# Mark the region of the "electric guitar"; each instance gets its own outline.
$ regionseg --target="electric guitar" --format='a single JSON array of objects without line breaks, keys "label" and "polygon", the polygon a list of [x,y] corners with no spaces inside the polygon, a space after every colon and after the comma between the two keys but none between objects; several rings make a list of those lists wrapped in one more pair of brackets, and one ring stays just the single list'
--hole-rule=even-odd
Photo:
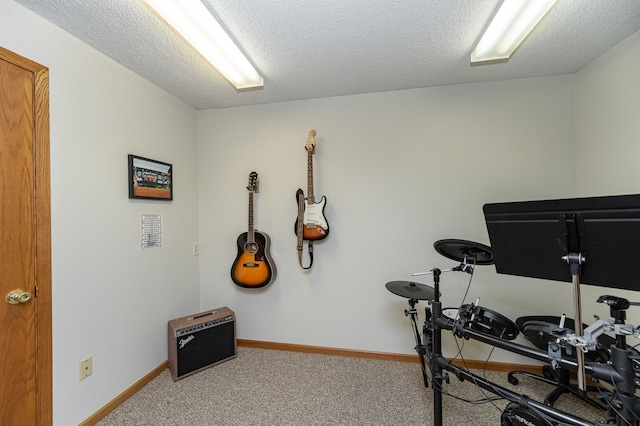
[{"label": "electric guitar", "polygon": [[270,237],[265,233],[254,230],[253,221],[253,195],[258,192],[258,174],[252,171],[249,176],[249,182],[247,188],[249,192],[248,231],[240,234],[237,240],[237,246],[238,252],[231,269],[231,278],[236,285],[246,288],[258,288],[263,287],[269,284],[275,279],[276,273],[276,268],[269,251],[270,247]]},{"label": "electric guitar", "polygon": [[302,195],[302,190],[298,189],[296,196],[298,203],[298,215],[294,229],[299,240],[320,240],[326,238],[329,233],[329,225],[324,215],[324,208],[326,203],[326,199],[323,195],[320,201],[316,203],[313,190],[313,155],[315,151],[316,142],[315,141],[316,131],[312,129],[309,133],[307,143],[305,147],[307,151],[308,176],[307,195],[306,199]]}]

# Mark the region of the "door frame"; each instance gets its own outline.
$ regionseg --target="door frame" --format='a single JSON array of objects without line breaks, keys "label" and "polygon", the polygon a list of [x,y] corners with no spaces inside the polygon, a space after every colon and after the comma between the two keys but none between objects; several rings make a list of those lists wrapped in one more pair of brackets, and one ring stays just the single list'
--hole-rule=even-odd
[{"label": "door frame", "polygon": [[31,72],[33,80],[33,106],[34,110],[33,137],[34,184],[35,228],[35,287],[36,291],[34,299],[36,306],[36,367],[36,420],[38,425],[49,426],[53,424],[52,393],[53,384],[52,371],[52,299],[51,246],[50,155],[49,79],[49,68],[14,53],[0,46],[0,59]]}]

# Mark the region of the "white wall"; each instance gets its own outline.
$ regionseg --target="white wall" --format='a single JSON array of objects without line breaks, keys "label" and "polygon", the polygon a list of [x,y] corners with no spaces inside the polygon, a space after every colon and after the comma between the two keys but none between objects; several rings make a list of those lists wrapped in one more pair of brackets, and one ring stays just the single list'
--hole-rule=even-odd
[{"label": "white wall", "polygon": [[[78,424],[166,359],[166,320],[224,304],[237,312],[239,338],[400,353],[413,353],[413,335],[403,311],[409,304],[384,289],[386,281],[411,279],[411,272],[456,266],[433,250],[433,241],[455,237],[489,244],[482,215],[482,204],[492,202],[636,192],[632,162],[638,125],[631,102],[637,98],[638,33],[576,76],[564,76],[413,90],[197,112],[12,1],[0,1],[0,45],[51,68],[51,154],[53,253],[54,425]],[[568,284],[496,275],[492,266],[477,267],[467,301],[480,297],[482,305],[513,319],[520,315],[572,311],[571,290]],[[252,169],[260,172],[261,192],[256,195],[255,227],[270,234],[279,278],[265,289],[254,291],[237,288],[229,277],[237,235],[246,230],[247,176]],[[316,259],[312,271],[304,272],[298,267],[293,228],[296,213],[295,190],[306,187],[306,136],[313,127],[318,131],[315,161],[315,195],[327,195],[331,236],[316,245]],[[175,201],[167,203],[127,200],[126,157],[129,152],[173,163],[175,174]],[[139,250],[139,213],[164,213],[166,245],[161,249]],[[448,272],[442,276],[443,301],[450,306],[460,305],[469,275]],[[94,356],[94,375],[80,383],[77,378],[79,359]],[[464,356],[479,360],[488,355],[488,347],[467,341]],[[502,352],[492,354],[493,361],[529,362]],[[191,257],[192,242],[200,239],[201,257]],[[452,340],[445,338],[446,356],[456,354]],[[603,87],[617,78],[615,92]],[[604,130],[588,127],[597,120]],[[428,277],[416,280],[431,284]]]},{"label": "white wall", "polygon": [[603,55],[577,74],[576,114],[577,144],[577,191],[582,196],[628,194],[640,192],[640,171],[637,160],[640,156],[640,126],[638,101],[640,97],[640,86],[638,79],[640,68],[640,32],[636,32]]},{"label": "white wall", "polygon": [[[574,75],[544,78],[432,88],[203,111],[198,112],[198,152],[201,259],[201,310],[227,305],[237,313],[238,338],[397,353],[413,353],[415,344],[408,319],[404,316],[407,300],[389,293],[384,286],[387,281],[410,280],[413,272],[458,266],[435,252],[433,242],[447,237],[489,243],[481,207],[487,202],[568,197],[575,193]],[[482,305],[515,320],[519,315],[565,311],[572,307],[570,285],[555,291],[557,283],[496,275],[493,265],[478,267],[466,303],[480,296]],[[272,254],[279,274],[275,282],[263,289],[242,289],[230,280],[230,268],[236,254],[236,237],[247,229],[247,176],[253,169],[260,174],[260,193],[255,196],[254,226],[272,237]],[[314,267],[306,273],[297,263],[296,238],[293,228],[297,212],[295,193],[299,186],[306,191],[306,141],[309,130],[317,129],[314,182],[315,196],[327,196],[326,215],[331,226],[327,240],[316,243]],[[451,272],[442,276],[442,300],[449,306],[460,307],[469,275]],[[482,360],[488,353],[487,346],[466,342],[465,357]],[[514,361],[513,354],[495,352],[492,361]],[[456,355],[451,339],[445,339],[448,355]],[[416,280],[431,285],[430,276]]]},{"label": "white wall", "polygon": [[[194,312],[198,309],[198,258],[192,256],[192,242],[197,240],[196,112],[191,108],[14,2],[2,0],[0,4],[0,45],[50,68],[50,84],[53,282],[53,412],[55,425],[71,425],[80,423],[167,359],[167,320]],[[136,154],[173,163],[175,200],[171,202],[133,201],[128,199],[127,154]],[[164,247],[142,251],[139,242],[140,213],[162,213],[164,217]],[[78,378],[79,360],[91,355],[93,359],[93,375],[81,382]]]},{"label": "white wall", "polygon": [[[640,85],[638,79],[640,72],[640,31],[635,33],[611,49],[577,74],[576,117],[577,147],[576,151],[577,165],[577,195],[582,196],[593,196],[631,194],[640,194],[640,168],[637,161],[640,156],[640,126],[638,102],[640,98]],[[583,306],[586,319],[594,314],[609,317],[608,309],[600,305],[594,307],[590,301],[596,300],[599,295],[612,293],[632,301],[640,302],[640,294],[636,292],[607,289],[600,287],[582,286]],[[627,314],[627,321],[637,326],[640,325],[640,309],[632,307]],[[637,253],[629,253],[629,268],[635,267],[634,257]]]}]

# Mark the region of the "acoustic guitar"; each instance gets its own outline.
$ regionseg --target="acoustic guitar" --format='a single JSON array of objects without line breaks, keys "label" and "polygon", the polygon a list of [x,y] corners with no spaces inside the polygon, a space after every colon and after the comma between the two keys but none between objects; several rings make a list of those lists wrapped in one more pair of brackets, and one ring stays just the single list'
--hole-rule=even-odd
[{"label": "acoustic guitar", "polygon": [[263,287],[269,284],[275,279],[276,273],[276,268],[270,253],[270,238],[266,233],[258,231],[254,229],[253,220],[254,193],[258,193],[258,175],[255,171],[250,173],[249,180],[247,188],[249,192],[248,225],[248,231],[238,235],[237,244],[238,253],[231,269],[231,278],[236,285],[246,288],[258,288]]},{"label": "acoustic guitar", "polygon": [[307,192],[306,198],[300,195],[303,191],[299,188],[295,196],[298,202],[298,216],[295,223],[294,230],[299,239],[308,240],[320,240],[326,238],[329,233],[329,225],[327,220],[324,215],[324,210],[326,202],[326,197],[322,196],[321,200],[316,203],[315,200],[313,186],[313,156],[315,153],[315,137],[317,133],[315,130],[310,130],[306,144],[308,173]]}]

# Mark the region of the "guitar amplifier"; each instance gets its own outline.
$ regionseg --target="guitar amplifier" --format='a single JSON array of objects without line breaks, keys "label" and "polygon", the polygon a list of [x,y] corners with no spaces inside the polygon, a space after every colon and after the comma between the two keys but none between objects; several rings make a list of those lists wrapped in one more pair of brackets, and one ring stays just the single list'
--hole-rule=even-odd
[{"label": "guitar amplifier", "polygon": [[237,353],[235,322],[235,315],[233,311],[226,307],[216,309],[196,314],[191,316],[175,319],[168,322],[168,337],[169,367],[173,380],[176,381],[182,378],[236,357]]}]

